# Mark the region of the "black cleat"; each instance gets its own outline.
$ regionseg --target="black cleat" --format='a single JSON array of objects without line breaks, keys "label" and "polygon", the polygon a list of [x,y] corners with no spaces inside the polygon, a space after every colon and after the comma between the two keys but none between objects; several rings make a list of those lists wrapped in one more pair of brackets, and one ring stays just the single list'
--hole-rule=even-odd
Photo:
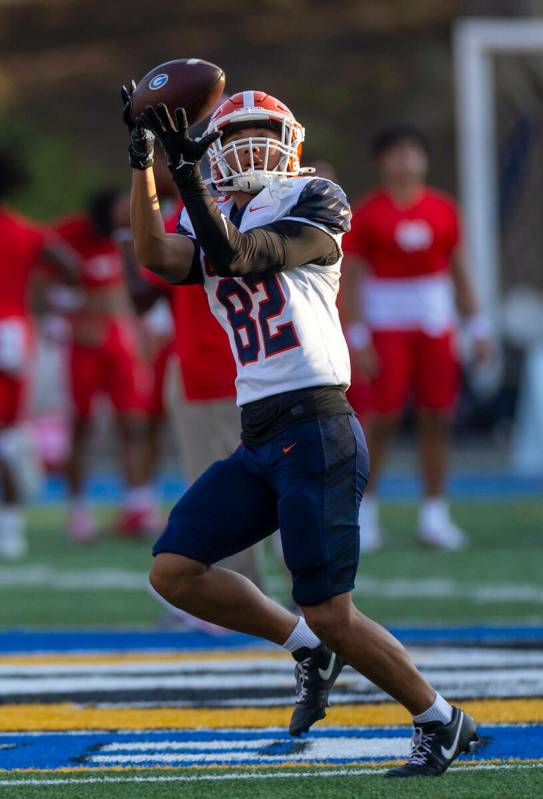
[{"label": "black cleat", "polygon": [[472,753],[480,742],[474,721],[467,713],[453,706],[453,715],[451,721],[446,725],[440,722],[430,722],[415,726],[412,741],[410,758],[404,765],[392,769],[386,772],[385,777],[390,778],[406,778],[420,776],[441,776],[460,753]]},{"label": "black cleat", "polygon": [[329,650],[323,643],[313,649],[302,647],[292,654],[297,661],[295,672],[297,697],[289,728],[289,734],[298,737],[309,730],[312,724],[326,716],[325,710],[328,705],[328,696],[345,662],[337,655]]}]

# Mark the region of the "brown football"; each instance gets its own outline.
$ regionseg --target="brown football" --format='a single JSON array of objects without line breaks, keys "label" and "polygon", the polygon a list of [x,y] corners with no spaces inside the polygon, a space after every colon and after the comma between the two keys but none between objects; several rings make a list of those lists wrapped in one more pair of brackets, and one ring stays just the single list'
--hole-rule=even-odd
[{"label": "brown football", "polygon": [[195,58],[172,60],[159,65],[147,73],[137,85],[132,100],[133,117],[137,117],[148,106],[155,106],[163,102],[173,117],[176,108],[184,108],[190,126],[204,119],[221,98],[225,84],[225,73],[221,68],[209,62]]}]

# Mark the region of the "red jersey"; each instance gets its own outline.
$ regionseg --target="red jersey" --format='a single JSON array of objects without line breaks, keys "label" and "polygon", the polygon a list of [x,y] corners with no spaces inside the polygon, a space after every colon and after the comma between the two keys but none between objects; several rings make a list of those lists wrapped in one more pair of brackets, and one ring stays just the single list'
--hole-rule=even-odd
[{"label": "red jersey", "polygon": [[83,215],[78,215],[61,220],[56,227],[58,234],[78,252],[82,259],[82,285],[85,290],[91,290],[113,285],[124,284],[124,278],[122,258],[117,246],[112,242],[110,238],[96,233],[87,217]]},{"label": "red jersey", "polygon": [[[175,350],[179,358],[183,378],[185,395],[188,400],[194,401],[235,398],[235,384],[236,370],[227,335],[211,313],[205,291],[201,285],[172,286],[145,269],[145,274],[151,281],[159,284],[168,290],[175,326]],[[166,230],[171,233],[176,231],[181,205],[166,222]]]},{"label": "red jersey", "polygon": [[451,256],[459,241],[459,213],[454,200],[446,194],[426,187],[414,202],[405,208],[397,206],[389,194],[383,190],[378,190],[362,201],[354,211],[351,224],[351,230],[343,239],[344,252],[357,255],[364,259],[375,278],[405,278],[436,274],[449,269]]},{"label": "red jersey", "polygon": [[46,235],[45,231],[25,218],[0,207],[0,267],[2,275],[2,288],[0,292],[0,316],[17,316],[26,317],[28,313],[26,303],[29,280],[32,270],[39,260],[39,253],[46,240]]}]

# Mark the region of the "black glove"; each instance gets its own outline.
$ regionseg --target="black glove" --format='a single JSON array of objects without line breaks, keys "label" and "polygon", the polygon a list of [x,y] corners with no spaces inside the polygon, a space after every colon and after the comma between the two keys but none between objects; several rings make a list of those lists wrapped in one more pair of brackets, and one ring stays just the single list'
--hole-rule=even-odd
[{"label": "black glove", "polygon": [[136,88],[135,81],[132,79],[129,90],[124,84],[121,88],[121,96],[123,103],[123,112],[122,117],[129,130],[130,135],[129,148],[129,163],[132,168],[140,170],[144,170],[152,166],[154,149],[155,136],[150,130],[133,120],[132,111],[132,97]]},{"label": "black glove", "polygon": [[158,104],[155,109],[149,105],[136,121],[137,125],[143,125],[155,134],[163,148],[169,168],[177,185],[187,184],[199,171],[198,164],[210,146],[221,135],[220,131],[212,133],[198,140],[189,138],[187,117],[184,108],[175,109],[175,124],[164,104]]}]

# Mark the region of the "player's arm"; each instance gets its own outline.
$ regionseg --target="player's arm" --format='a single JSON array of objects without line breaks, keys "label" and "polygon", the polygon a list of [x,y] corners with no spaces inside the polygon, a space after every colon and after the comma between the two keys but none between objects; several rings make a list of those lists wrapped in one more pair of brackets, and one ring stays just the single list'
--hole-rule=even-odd
[{"label": "player's arm", "polygon": [[362,298],[364,278],[367,268],[363,259],[352,253],[346,252],[342,266],[341,287],[341,315],[345,336],[349,345],[353,365],[360,376],[368,380],[374,377],[379,372],[379,359],[373,344],[370,330],[364,317]]},{"label": "player's arm", "polygon": [[131,98],[136,87],[133,80],[128,90],[124,85],[121,90],[123,105],[123,119],[130,132],[129,151],[129,162],[132,169],[131,200],[131,223],[134,239],[135,256],[140,263],[169,283],[200,282],[199,251],[195,241],[184,235],[170,234],[165,231],[163,218],[160,209],[152,167],[155,137],[151,131],[134,122],[132,118]]},{"label": "player's arm", "polygon": [[477,362],[488,361],[491,356],[490,330],[487,319],[483,315],[480,309],[472,279],[469,271],[464,247],[460,242],[453,252],[451,259],[451,273],[454,289],[457,309],[464,319],[465,329],[472,342],[474,357]]},{"label": "player's arm", "polygon": [[135,256],[138,262],[168,282],[175,284],[183,283],[189,277],[193,267],[197,268],[198,252],[196,242],[187,236],[178,234],[170,234],[165,231],[163,218],[161,213],[157,195],[153,171],[150,166],[144,170],[133,166],[132,175],[131,200],[131,223],[134,239]]}]

